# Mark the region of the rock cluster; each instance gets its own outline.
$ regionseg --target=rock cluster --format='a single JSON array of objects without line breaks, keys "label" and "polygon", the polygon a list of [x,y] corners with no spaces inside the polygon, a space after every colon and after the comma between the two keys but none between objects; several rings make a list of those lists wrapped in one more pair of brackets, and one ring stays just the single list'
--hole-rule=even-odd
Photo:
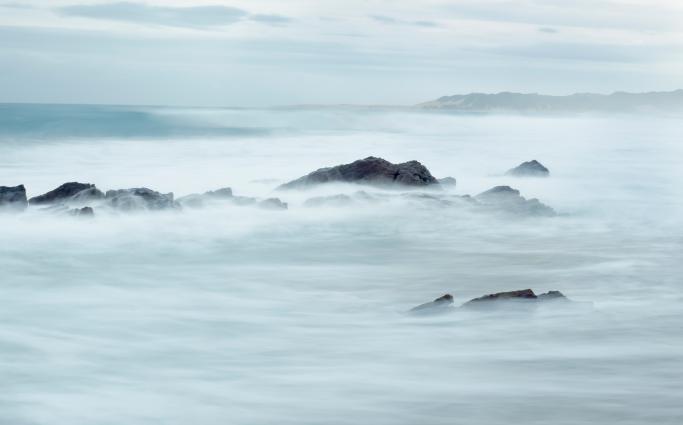
[{"label": "rock cluster", "polygon": [[[571,301],[563,295],[560,291],[551,291],[537,295],[530,289],[518,290],[489,294],[467,301],[459,307],[462,309],[488,309],[496,307],[513,306],[533,306],[543,302],[552,302],[556,301],[567,302]],[[411,313],[429,314],[447,312],[455,310],[452,306],[453,302],[453,296],[448,293],[432,301],[422,304],[415,307],[410,310]]]}]

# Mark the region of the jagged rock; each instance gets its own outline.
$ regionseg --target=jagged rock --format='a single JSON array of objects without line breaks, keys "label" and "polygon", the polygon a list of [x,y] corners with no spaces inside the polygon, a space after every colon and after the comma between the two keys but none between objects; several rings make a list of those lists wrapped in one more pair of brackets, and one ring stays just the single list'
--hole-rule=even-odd
[{"label": "jagged rock", "polygon": [[94,200],[103,199],[104,195],[100,190],[96,188],[94,184],[87,184],[75,182],[70,182],[62,185],[57,188],[42,195],[31,198],[28,202],[32,205],[44,205],[56,203],[83,202]]},{"label": "jagged rock", "polygon": [[419,305],[415,307],[410,310],[411,313],[416,313],[423,314],[427,313],[431,314],[444,312],[450,310],[453,303],[453,296],[450,294],[446,294],[430,302]]},{"label": "jagged rock", "polygon": [[127,211],[136,210],[159,210],[177,208],[179,205],[174,200],[173,193],[162,194],[147,188],[132,188],[130,189],[110,190],[106,192],[105,198],[109,205],[114,208]]},{"label": "jagged rock", "polygon": [[259,207],[264,209],[279,210],[284,210],[288,209],[288,204],[282,201],[278,198],[269,198],[258,202]]},{"label": "jagged rock", "polygon": [[457,180],[453,177],[448,176],[443,178],[438,179],[438,182],[443,186],[451,187],[451,188],[456,186],[457,182]]},{"label": "jagged rock", "polygon": [[381,158],[369,157],[352,163],[319,169],[298,179],[282,185],[277,189],[287,189],[306,188],[320,184],[334,182],[367,184],[372,185],[417,187],[434,185],[439,186],[438,182],[424,165],[416,161],[411,161],[398,164],[393,164]]},{"label": "jagged rock", "polygon": [[94,212],[93,208],[89,207],[85,206],[87,207],[73,209],[68,211],[68,213],[74,216],[94,217]]},{"label": "jagged rock", "polygon": [[180,205],[195,208],[199,208],[204,206],[205,201],[218,200],[228,200],[233,198],[233,193],[231,188],[227,187],[212,191],[208,191],[202,194],[192,194],[181,197],[176,200]]},{"label": "jagged rock", "polygon": [[498,186],[481,193],[474,198],[481,205],[498,210],[521,215],[544,216],[556,216],[555,211],[535,198],[528,200],[520,195],[519,191],[508,186]]},{"label": "jagged rock", "polygon": [[28,205],[25,188],[22,184],[14,187],[0,186],[0,211],[22,211],[26,209]]},{"label": "jagged rock", "polygon": [[537,296],[538,300],[557,300],[568,301],[568,298],[563,294],[560,291],[555,290],[540,294]]},{"label": "jagged rock", "polygon": [[536,160],[532,160],[523,163],[516,167],[507,171],[506,174],[507,175],[519,177],[549,177],[549,170],[539,162]]}]

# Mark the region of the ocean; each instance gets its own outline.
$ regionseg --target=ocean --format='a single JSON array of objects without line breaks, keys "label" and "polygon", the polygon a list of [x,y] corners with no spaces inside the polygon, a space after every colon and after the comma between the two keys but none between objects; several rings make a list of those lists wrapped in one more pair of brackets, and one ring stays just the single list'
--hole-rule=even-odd
[{"label": "ocean", "polygon": [[[290,208],[280,211],[224,204],[197,209],[119,214],[96,212],[92,219],[54,214],[32,207],[22,214],[0,214],[0,425],[361,424],[679,424],[683,422],[683,185],[683,124],[678,117],[639,115],[525,115],[433,113],[399,108],[328,107],[246,109],[0,104],[0,186],[25,185],[30,198],[70,181],[96,184],[102,190],[144,186],[179,196],[230,187],[236,195],[281,198]],[[458,185],[443,190],[450,195],[474,195],[497,185],[508,185],[554,208],[557,217],[523,217],[479,212],[396,196],[389,202],[347,206],[306,207],[309,197],[354,192],[397,193],[349,185],[328,185],[306,191],[277,191],[278,185],[318,169],[373,155],[395,162],[418,160],[437,177],[455,176]],[[425,317],[405,314],[412,307],[450,292],[458,305],[483,294],[529,288],[539,293],[554,289],[590,308],[546,308],[529,312],[453,313]],[[509,178],[504,171],[533,158],[550,168],[550,178]]]}]

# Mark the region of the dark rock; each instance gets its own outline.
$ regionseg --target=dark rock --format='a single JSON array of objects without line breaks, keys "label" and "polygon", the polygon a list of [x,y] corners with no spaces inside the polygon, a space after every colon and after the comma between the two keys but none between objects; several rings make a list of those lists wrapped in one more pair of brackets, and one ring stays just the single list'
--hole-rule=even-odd
[{"label": "dark rock", "polygon": [[5,211],[22,211],[26,209],[28,205],[25,188],[22,184],[14,187],[0,186],[0,210]]},{"label": "dark rock", "polygon": [[528,200],[521,196],[519,191],[508,186],[498,186],[481,193],[474,198],[481,205],[498,210],[520,215],[543,216],[555,216],[556,214],[554,210],[546,205],[541,203],[538,199],[533,198]]},{"label": "dark rock", "polygon": [[111,190],[106,192],[106,201],[114,208],[128,211],[135,210],[159,210],[177,208],[179,205],[174,200],[173,193],[163,194],[147,188],[133,188],[129,189]]},{"label": "dark rock", "polygon": [[424,165],[416,161],[411,161],[399,164],[393,164],[381,158],[369,157],[351,163],[320,169],[298,179],[282,185],[277,189],[286,189],[305,188],[320,184],[334,182],[366,184],[370,185],[419,187],[432,185],[439,186],[438,182]]},{"label": "dark rock", "polygon": [[507,171],[506,174],[507,175],[519,177],[549,177],[549,170],[539,162],[535,160],[531,160],[523,163],[516,167]]},{"label": "dark rock", "polygon": [[430,302],[425,303],[417,306],[411,309],[410,312],[423,314],[424,313],[436,313],[448,311],[446,308],[450,308],[453,303],[453,296],[449,294],[446,294]]},{"label": "dark rock", "polygon": [[455,178],[448,176],[450,177],[446,177],[438,179],[438,181],[442,186],[455,187],[457,183],[457,181]]},{"label": "dark rock", "polygon": [[282,201],[278,198],[269,198],[258,202],[258,206],[263,209],[280,210],[284,210],[288,209],[288,204]]},{"label": "dark rock", "polygon": [[43,205],[57,203],[66,203],[73,201],[81,202],[105,198],[102,192],[97,189],[94,184],[87,184],[75,182],[70,182],[64,184],[53,190],[42,195],[29,199],[29,204],[34,205]]},{"label": "dark rock", "polygon": [[523,300],[535,300],[538,298],[531,289],[526,289],[522,290],[518,290],[506,292],[503,292],[485,295],[471,300],[462,305],[463,307],[474,306],[483,303],[488,303],[496,301]]},{"label": "dark rock", "polygon": [[93,208],[89,207],[85,206],[87,207],[73,209],[68,211],[69,214],[76,216],[92,217],[94,216],[94,212]]}]

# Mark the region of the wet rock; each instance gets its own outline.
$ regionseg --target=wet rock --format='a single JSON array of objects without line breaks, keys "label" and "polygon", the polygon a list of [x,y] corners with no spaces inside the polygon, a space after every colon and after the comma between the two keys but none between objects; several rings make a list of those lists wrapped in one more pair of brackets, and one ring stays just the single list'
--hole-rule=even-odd
[{"label": "wet rock", "polygon": [[443,178],[438,179],[438,181],[442,186],[454,188],[457,184],[457,180],[453,177],[448,176]]},{"label": "wet rock", "polygon": [[130,189],[110,190],[106,192],[105,198],[107,202],[111,207],[125,211],[144,210],[160,210],[176,208],[180,206],[174,200],[173,193],[162,194],[147,188],[132,188]]},{"label": "wet rock", "polygon": [[27,208],[28,204],[25,187],[23,185],[15,186],[14,187],[0,186],[0,211],[12,211],[16,212],[25,210]]},{"label": "wet rock", "polygon": [[507,171],[506,174],[507,175],[519,177],[549,177],[549,170],[539,162],[536,160],[532,160],[523,163],[516,167]]},{"label": "wet rock", "polygon": [[30,205],[45,205],[59,203],[82,202],[103,199],[104,195],[100,190],[96,188],[94,184],[87,184],[75,182],[70,182],[62,185],[53,190],[41,195],[32,198],[28,201]]},{"label": "wet rock", "polygon": [[430,302],[419,305],[415,307],[410,310],[411,313],[417,313],[421,314],[430,313],[428,314],[445,312],[450,310],[453,303],[453,296],[450,294],[446,294]]},{"label": "wet rock", "polygon": [[282,201],[278,198],[269,198],[258,202],[257,204],[260,208],[274,210],[284,210],[288,209],[288,204]]},{"label": "wet rock", "polygon": [[85,206],[87,207],[73,209],[68,211],[69,214],[75,216],[92,217],[94,216],[94,212],[93,208],[89,207]]},{"label": "wet rock", "polygon": [[298,179],[282,185],[277,189],[299,189],[332,182],[366,184],[370,185],[416,187],[433,185],[438,187],[439,183],[424,165],[416,161],[412,161],[396,164],[391,163],[381,158],[369,157],[352,163],[319,169]]},{"label": "wet rock", "polygon": [[479,204],[489,208],[515,214],[534,216],[555,216],[556,214],[553,209],[534,198],[528,200],[520,195],[519,191],[508,186],[498,186],[477,195],[475,199]]}]

